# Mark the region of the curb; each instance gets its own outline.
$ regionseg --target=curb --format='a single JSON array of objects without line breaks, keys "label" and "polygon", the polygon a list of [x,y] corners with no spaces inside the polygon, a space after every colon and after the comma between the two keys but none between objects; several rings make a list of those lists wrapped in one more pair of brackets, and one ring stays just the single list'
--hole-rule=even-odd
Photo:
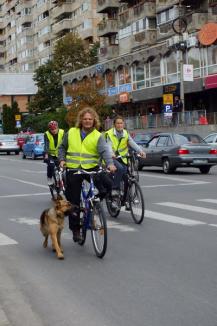
[{"label": "curb", "polygon": [[0,326],[11,326],[11,325],[5,313],[0,306]]}]

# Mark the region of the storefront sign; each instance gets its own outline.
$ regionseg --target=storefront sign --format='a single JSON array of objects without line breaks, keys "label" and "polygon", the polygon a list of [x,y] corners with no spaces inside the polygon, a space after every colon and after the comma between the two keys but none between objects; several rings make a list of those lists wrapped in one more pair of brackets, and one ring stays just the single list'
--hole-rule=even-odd
[{"label": "storefront sign", "polygon": [[119,93],[130,92],[132,91],[132,85],[130,84],[123,84],[117,87],[111,87],[107,89],[107,92],[108,96],[113,96],[119,94]]},{"label": "storefront sign", "polygon": [[194,80],[193,73],[193,65],[188,64],[184,64],[183,67],[183,80],[186,81],[192,81]]},{"label": "storefront sign", "polygon": [[205,78],[205,89],[208,89],[217,88],[217,75],[211,75],[213,76],[209,76]]},{"label": "storefront sign", "polygon": [[118,87],[111,87],[107,89],[107,92],[108,96],[113,96],[118,94]]},{"label": "storefront sign", "polygon": [[206,23],[199,32],[198,35],[199,42],[203,45],[207,46],[213,44],[217,39],[217,24],[215,23]]},{"label": "storefront sign", "polygon": [[175,84],[164,85],[163,88],[163,94],[170,94],[170,93],[174,95],[179,96],[180,94],[180,85],[179,83],[175,83]]},{"label": "storefront sign", "polygon": [[163,94],[163,104],[169,104],[173,105],[173,94]]}]

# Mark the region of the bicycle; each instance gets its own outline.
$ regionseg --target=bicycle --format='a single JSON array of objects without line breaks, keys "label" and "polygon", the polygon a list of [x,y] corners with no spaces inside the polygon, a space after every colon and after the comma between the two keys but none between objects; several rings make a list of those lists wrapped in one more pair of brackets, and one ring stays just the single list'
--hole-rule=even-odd
[{"label": "bicycle", "polygon": [[80,169],[71,170],[76,174],[82,174],[88,177],[88,181],[84,179],[82,183],[81,194],[80,212],[83,216],[80,216],[80,235],[81,239],[77,242],[81,246],[83,246],[86,240],[86,235],[88,230],[92,231],[91,232],[91,236],[94,249],[95,253],[98,258],[103,258],[106,252],[107,248],[107,225],[104,211],[99,199],[96,193],[97,191],[94,184],[93,178],[94,174],[98,174],[104,171],[102,170],[88,172],[84,170]]},{"label": "bicycle", "polygon": [[61,169],[54,160],[50,159],[50,164],[52,164],[54,165],[52,178],[53,180],[53,184],[48,186],[53,200],[56,200],[62,192],[64,196],[65,194],[65,171],[62,167]]},{"label": "bicycle", "polygon": [[121,182],[119,196],[113,197],[111,193],[107,195],[106,200],[106,204],[108,211],[111,216],[116,218],[120,214],[121,208],[126,202],[129,203],[129,208],[131,215],[133,219],[136,224],[141,224],[144,218],[145,210],[145,203],[141,188],[138,182],[138,178],[135,172],[134,160],[135,160],[134,153],[127,156],[128,163],[127,164],[127,175],[125,176],[127,179],[127,189],[125,189],[125,183],[123,179]]}]

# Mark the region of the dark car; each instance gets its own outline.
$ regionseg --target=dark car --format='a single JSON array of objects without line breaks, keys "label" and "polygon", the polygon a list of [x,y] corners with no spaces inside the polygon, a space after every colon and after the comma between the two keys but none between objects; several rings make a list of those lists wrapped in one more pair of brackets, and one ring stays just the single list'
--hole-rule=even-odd
[{"label": "dark car", "polygon": [[212,166],[217,165],[217,149],[212,148],[209,144],[205,143],[199,135],[195,134],[188,134],[166,133],[162,133],[153,137],[146,145],[145,151],[146,153],[146,159],[139,158],[139,171],[145,166],[161,166],[166,174],[174,172],[178,167],[194,167],[199,169],[202,174],[207,174]]},{"label": "dark car", "polygon": [[27,157],[32,157],[30,158],[35,159],[38,157],[43,157],[44,153],[44,134],[42,133],[40,134],[35,134],[29,135],[22,149],[23,149],[23,159],[25,159]]}]

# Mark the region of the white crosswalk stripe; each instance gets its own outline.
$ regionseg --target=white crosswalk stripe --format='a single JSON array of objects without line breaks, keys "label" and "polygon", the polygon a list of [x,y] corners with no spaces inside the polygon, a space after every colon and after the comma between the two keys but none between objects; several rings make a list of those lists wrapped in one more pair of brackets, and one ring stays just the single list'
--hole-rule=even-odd
[{"label": "white crosswalk stripe", "polygon": [[2,233],[0,233],[0,246],[9,245],[18,244],[18,242],[11,238],[10,238],[4,234]]},{"label": "white crosswalk stripe", "polygon": [[155,203],[158,205],[169,207],[182,209],[184,210],[196,212],[201,213],[217,216],[217,210],[215,209],[213,209],[201,207],[185,204],[183,204],[175,202],[163,202],[159,203]]},{"label": "white crosswalk stripe", "polygon": [[217,199],[197,199],[197,201],[199,201],[204,202],[217,204]]}]

